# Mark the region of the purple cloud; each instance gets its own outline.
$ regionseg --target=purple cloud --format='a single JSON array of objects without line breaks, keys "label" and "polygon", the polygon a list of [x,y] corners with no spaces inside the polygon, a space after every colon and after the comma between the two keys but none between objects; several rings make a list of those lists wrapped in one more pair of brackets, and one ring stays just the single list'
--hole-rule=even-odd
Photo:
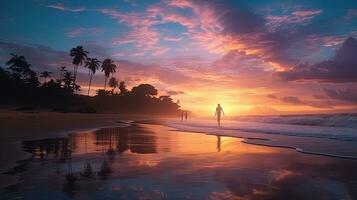
[{"label": "purple cloud", "polygon": [[304,101],[299,98],[300,97],[292,96],[287,96],[279,97],[273,94],[268,94],[267,97],[273,99],[280,100],[278,101],[284,102],[289,104],[298,105],[304,105],[313,107],[318,108],[333,108],[333,107],[335,104],[333,102],[329,101]]},{"label": "purple cloud", "polygon": [[290,70],[276,73],[284,80],[290,81],[301,80],[317,80],[323,82],[357,82],[357,58],[356,54],[357,50],[357,42],[355,38],[350,37],[343,43],[341,48],[337,51],[333,59],[310,65],[308,64],[301,64],[294,67]]},{"label": "purple cloud", "polygon": [[1,58],[0,62],[5,63],[10,57],[10,53],[12,53],[20,55],[24,55],[26,59],[33,67],[37,71],[49,70],[52,71],[57,71],[59,66],[71,66],[71,60],[69,56],[68,52],[55,50],[49,47],[41,45],[37,45],[29,46],[11,43],[4,42],[0,42]]},{"label": "purple cloud", "polygon": [[324,91],[327,96],[333,99],[343,101],[352,103],[356,104],[357,102],[357,89],[349,88],[347,88],[342,90],[326,89],[325,87]]},{"label": "purple cloud", "polygon": [[285,25],[300,24],[306,24],[310,22],[314,17],[322,13],[322,10],[299,10],[291,13],[291,15],[278,15],[280,16],[270,15],[266,16],[267,23],[265,24],[270,27],[268,28],[272,31],[275,30],[280,27]]},{"label": "purple cloud", "polygon": [[96,35],[100,34],[104,32],[104,30],[105,29],[96,27],[92,28],[88,28],[78,27],[80,28],[76,28],[69,30],[65,33],[68,37],[73,38],[83,35]]}]

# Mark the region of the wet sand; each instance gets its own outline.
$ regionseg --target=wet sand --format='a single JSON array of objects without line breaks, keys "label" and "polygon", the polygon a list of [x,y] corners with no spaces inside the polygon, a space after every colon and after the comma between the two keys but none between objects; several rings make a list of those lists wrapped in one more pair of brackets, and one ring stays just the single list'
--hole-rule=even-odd
[{"label": "wet sand", "polygon": [[66,135],[69,133],[82,130],[95,129],[102,127],[118,126],[113,121],[136,119],[147,119],[150,117],[142,116],[119,115],[113,114],[90,114],[68,113],[40,112],[32,113],[28,113],[12,111],[7,111],[1,110],[0,113],[0,186],[11,184],[15,180],[7,178],[5,182],[3,172],[16,164],[15,162],[21,160],[26,159],[29,155],[21,149],[21,141],[39,138],[48,138]]},{"label": "wet sand", "polygon": [[[210,135],[188,132],[178,132],[162,125],[132,124],[126,127],[116,128],[105,128],[94,131],[78,131],[74,134],[62,137],[34,140],[24,140],[22,149],[31,155],[28,159],[17,166],[10,176],[17,176],[21,181],[7,188],[0,193],[0,199],[12,199],[16,198],[33,199],[70,199],[74,198],[83,199],[232,199],[357,199],[357,161],[312,155],[302,154],[290,149],[260,146],[242,143],[242,139],[236,138]],[[75,178],[70,180],[68,174]]]}]

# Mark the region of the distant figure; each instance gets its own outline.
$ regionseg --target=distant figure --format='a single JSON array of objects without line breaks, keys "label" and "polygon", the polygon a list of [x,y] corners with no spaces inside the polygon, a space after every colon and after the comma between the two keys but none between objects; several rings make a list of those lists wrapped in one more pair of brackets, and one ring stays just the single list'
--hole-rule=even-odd
[{"label": "distant figure", "polygon": [[220,126],[221,114],[225,115],[224,114],[224,112],[220,104],[218,104],[216,110],[215,115],[217,118],[218,126]]},{"label": "distant figure", "polygon": [[182,111],[181,114],[180,119],[181,117],[181,121],[183,121],[184,117],[184,111]]},{"label": "distant figure", "polygon": [[189,119],[188,118],[188,112],[186,110],[185,114],[184,118],[185,116],[185,120]]}]

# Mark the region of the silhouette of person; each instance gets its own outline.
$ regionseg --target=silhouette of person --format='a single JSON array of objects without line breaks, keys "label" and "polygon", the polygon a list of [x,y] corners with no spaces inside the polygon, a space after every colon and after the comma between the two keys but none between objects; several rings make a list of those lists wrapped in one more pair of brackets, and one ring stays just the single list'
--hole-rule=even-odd
[{"label": "silhouette of person", "polygon": [[183,121],[184,117],[184,110],[183,112],[182,110],[181,114],[180,118],[181,116],[181,121]]},{"label": "silhouette of person", "polygon": [[218,104],[216,110],[215,115],[217,118],[217,122],[219,127],[220,125],[221,116],[222,114],[225,115],[223,110],[220,104]]},{"label": "silhouette of person", "polygon": [[185,120],[189,119],[188,118],[188,112],[186,110],[185,115]]}]

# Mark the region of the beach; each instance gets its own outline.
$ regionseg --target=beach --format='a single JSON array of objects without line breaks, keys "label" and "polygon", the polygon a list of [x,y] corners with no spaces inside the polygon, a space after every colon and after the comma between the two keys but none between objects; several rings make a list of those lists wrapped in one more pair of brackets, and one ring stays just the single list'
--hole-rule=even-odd
[{"label": "beach", "polygon": [[[357,160],[302,153],[290,148],[272,147],[245,143],[246,138],[253,135],[262,137],[261,133],[246,133],[245,137],[234,137],[224,136],[220,133],[189,131],[172,127],[178,121],[158,120],[154,123],[147,118],[141,117],[142,123],[135,123],[133,118],[116,115],[59,114],[55,113],[31,114],[20,114],[16,117],[17,121],[9,120],[14,124],[7,123],[8,128],[22,125],[20,129],[12,128],[12,136],[3,137],[3,141],[19,141],[17,150],[15,144],[8,147],[2,157],[9,164],[5,167],[16,166],[6,171],[11,173],[1,175],[2,183],[8,183],[0,194],[1,199],[13,199],[17,198],[34,199],[52,198],[57,199],[87,199],[202,199],[357,199],[357,179]],[[76,181],[68,182],[67,174],[75,175]],[[22,160],[22,162],[10,164],[10,160]],[[181,125],[189,126],[184,121]]]},{"label": "beach", "polygon": [[[124,121],[134,117],[129,115],[124,116],[116,114],[90,114],[68,113],[42,112],[21,112],[4,110],[0,112],[0,166],[1,178],[0,185],[7,185],[14,182],[13,178],[5,178],[3,173],[10,168],[14,166],[16,162],[27,158],[29,154],[23,151],[21,142],[25,140],[30,140],[42,138],[60,137],[76,131],[94,129],[118,125],[115,121],[123,120]],[[140,119],[139,115],[134,118]]]}]

